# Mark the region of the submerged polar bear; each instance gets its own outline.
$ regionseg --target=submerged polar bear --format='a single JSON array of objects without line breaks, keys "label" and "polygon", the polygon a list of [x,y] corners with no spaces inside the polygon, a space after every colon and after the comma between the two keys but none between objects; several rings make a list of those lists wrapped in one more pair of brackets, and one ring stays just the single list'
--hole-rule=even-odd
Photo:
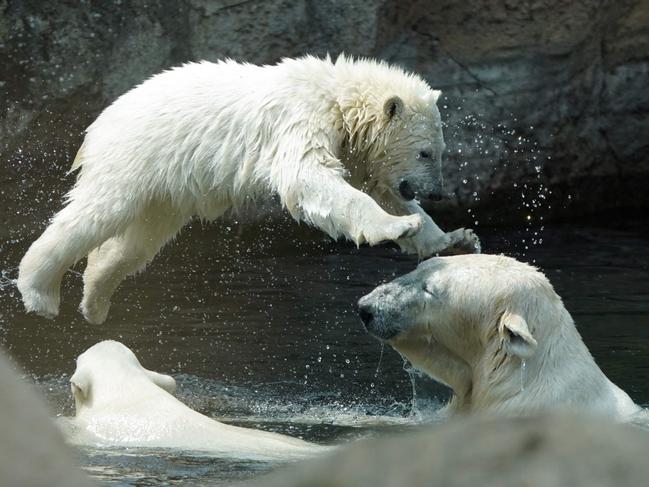
[{"label": "submerged polar bear", "polygon": [[76,408],[76,416],[63,424],[69,441],[75,443],[117,446],[170,448],[202,452],[223,456],[269,460],[288,460],[309,456],[331,449],[284,435],[223,424],[192,410],[173,396],[176,386],[175,380],[171,377],[145,369],[130,349],[117,341],[103,341],[91,347],[77,358],[77,368],[70,380]]},{"label": "submerged polar bear", "polygon": [[440,198],[442,185],[441,160],[444,145],[440,115],[436,103],[439,94],[416,75],[370,60],[353,60],[341,56],[336,62],[310,57],[287,59],[274,66],[258,66],[230,61],[193,63],[158,74],[116,100],[91,124],[71,170],[79,170],[77,182],[67,197],[67,205],[56,215],[40,238],[34,242],[20,263],[18,284],[26,309],[50,318],[58,314],[60,281],[67,268],[88,254],[81,311],[89,322],[100,323],[106,319],[112,295],[123,278],[144,268],[164,244],[194,216],[212,220],[275,193],[294,218],[316,226],[334,238],[345,237],[358,244],[396,241],[404,251],[426,257],[451,247],[464,252],[479,252],[479,240],[470,230],[461,229],[445,234],[421,208],[415,198]]},{"label": "submerged polar bear", "polygon": [[454,396],[447,409],[452,413],[479,411],[510,414],[534,413],[552,409],[566,409],[627,419],[642,410],[604,375],[585,346],[570,315],[544,275],[533,267],[504,256],[474,255],[436,258],[421,263],[415,271],[378,287],[359,301],[359,312],[366,329],[373,335],[387,342],[408,359],[414,366],[453,389]]}]

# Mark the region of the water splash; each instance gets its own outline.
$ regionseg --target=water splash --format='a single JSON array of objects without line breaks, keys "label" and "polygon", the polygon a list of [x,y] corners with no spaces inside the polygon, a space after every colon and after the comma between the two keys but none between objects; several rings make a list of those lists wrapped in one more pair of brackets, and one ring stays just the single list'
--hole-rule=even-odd
[{"label": "water splash", "polygon": [[[535,136],[535,127],[524,124],[513,114],[509,113],[509,120],[490,120],[485,114],[477,113],[465,114],[458,105],[457,109],[445,112],[449,118],[443,124],[448,141],[448,147],[445,157],[448,161],[449,172],[445,174],[446,181],[457,181],[457,186],[454,191],[462,206],[466,207],[467,215],[473,227],[480,226],[481,198],[489,196],[490,184],[485,185],[484,177],[493,179],[496,188],[507,193],[514,211],[507,213],[507,218],[514,218],[519,221],[521,228],[519,239],[519,255],[525,256],[532,247],[543,244],[544,218],[552,209],[552,191],[548,189],[544,166],[552,160],[546,148],[541,146]],[[446,98],[444,108],[449,108],[450,99]],[[456,101],[466,104],[466,99]],[[504,175],[508,176],[507,181],[502,179]]]},{"label": "water splash", "polygon": [[383,358],[384,354],[385,344],[384,342],[381,342],[381,346],[379,359],[376,370],[375,369],[374,377],[377,378],[379,373]]},{"label": "water splash", "polygon": [[[335,392],[302,393],[290,395],[282,390],[282,386],[292,386],[288,383],[237,386],[188,374],[175,374],[179,387],[175,396],[189,407],[219,421],[242,426],[254,427],[282,433],[303,436],[312,441],[321,441],[340,428],[354,428],[354,437],[361,437],[368,433],[364,428],[380,427],[394,425],[414,425],[424,421],[408,413],[413,407],[406,402],[389,397],[341,397]],[[69,416],[75,414],[69,387],[69,374],[49,374],[33,378],[58,416]],[[429,422],[433,412],[423,419]]]},{"label": "water splash", "polygon": [[18,279],[9,277],[19,268],[15,267],[4,270],[0,270],[0,291],[3,291],[7,289],[14,288]]},{"label": "water splash", "polygon": [[417,372],[408,359],[404,355],[400,353],[400,355],[403,361],[403,370],[408,374],[411,385],[411,401],[409,417],[412,420],[417,421],[421,421],[422,415],[417,405],[416,376]]}]

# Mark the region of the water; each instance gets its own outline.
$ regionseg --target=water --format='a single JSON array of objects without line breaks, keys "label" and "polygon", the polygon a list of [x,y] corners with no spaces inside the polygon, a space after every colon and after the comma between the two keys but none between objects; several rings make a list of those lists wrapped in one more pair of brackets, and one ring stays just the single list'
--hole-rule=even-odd
[{"label": "water", "polygon": [[[67,273],[63,287],[61,315],[53,322],[24,314],[11,279],[15,277],[17,262],[38,229],[7,238],[0,249],[0,341],[40,385],[56,415],[72,414],[68,383],[75,357],[98,340],[113,338],[131,347],[147,368],[173,374],[179,382],[179,396],[194,409],[224,422],[285,433],[323,444],[340,443],[437,420],[435,413],[448,397],[448,390],[411,371],[391,348],[382,346],[363,331],[355,312],[355,301],[375,286],[413,269],[415,260],[388,247],[359,249],[325,240],[320,233],[286,222],[277,226],[266,223],[255,227],[193,224],[140,275],[125,282],[117,292],[108,321],[99,327],[84,323],[76,309],[82,292],[79,272]],[[481,231],[485,250],[503,252],[537,264],[545,271],[575,318],[582,336],[605,373],[641,404],[649,404],[649,240],[647,230],[639,226],[621,230],[566,226],[547,226],[532,244],[528,229]],[[87,449],[79,452],[81,462],[91,475],[111,485],[226,485],[277,467],[273,464],[198,457],[181,452]]]}]

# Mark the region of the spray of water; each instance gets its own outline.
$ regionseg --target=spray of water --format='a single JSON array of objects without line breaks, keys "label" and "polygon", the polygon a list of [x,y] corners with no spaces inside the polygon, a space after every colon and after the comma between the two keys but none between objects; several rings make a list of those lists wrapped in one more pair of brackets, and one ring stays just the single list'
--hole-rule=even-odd
[{"label": "spray of water", "polygon": [[13,267],[6,270],[0,270],[0,291],[4,291],[8,289],[12,288],[16,286],[16,278],[9,277],[17,271],[17,267]]},{"label": "spray of water", "polygon": [[384,354],[384,350],[385,346],[384,342],[381,342],[381,346],[379,359],[376,370],[375,369],[374,377],[377,378],[379,373],[382,361]]},{"label": "spray of water", "polygon": [[410,410],[409,417],[410,420],[418,422],[422,420],[422,415],[418,408],[417,403],[416,377],[417,371],[403,354],[400,354],[403,361],[403,369],[408,375],[410,380],[412,393]]},{"label": "spray of water", "polygon": [[507,120],[490,120],[481,113],[464,114],[461,106],[449,107],[448,103],[442,106],[449,119],[443,124],[449,147],[446,152],[447,166],[451,172],[444,175],[448,183],[457,182],[457,187],[452,189],[461,205],[467,208],[469,220],[475,229],[481,224],[481,200],[490,197],[489,191],[497,190],[510,195],[511,210],[502,214],[504,218],[518,220],[521,228],[520,241],[516,243],[523,257],[532,246],[543,244],[544,217],[552,208],[550,201],[552,191],[547,187],[543,167],[551,158],[546,149],[542,148],[534,136],[535,127],[524,124],[511,113]]}]

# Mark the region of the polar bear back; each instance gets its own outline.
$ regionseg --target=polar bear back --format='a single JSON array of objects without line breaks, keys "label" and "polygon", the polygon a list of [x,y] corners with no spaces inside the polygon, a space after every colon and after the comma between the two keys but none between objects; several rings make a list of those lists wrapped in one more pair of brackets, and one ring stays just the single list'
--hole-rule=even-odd
[{"label": "polar bear back", "polygon": [[[224,61],[217,63],[204,62],[188,64],[156,75],[125,94],[104,110],[89,128],[72,169],[81,168],[79,179],[102,182],[114,181],[114,188],[131,195],[167,195],[180,205],[190,207],[189,212],[201,213],[201,201],[207,198],[221,200],[224,206],[237,206],[239,193],[247,200],[267,193],[271,179],[292,178],[305,146],[298,136],[290,133],[304,130],[304,118],[320,118],[323,125],[334,125],[329,107],[316,104],[306,107],[299,101],[309,96],[310,82],[302,80],[302,88],[296,82],[291,63],[272,66],[260,66]],[[312,59],[311,63],[326,72],[326,61]],[[71,194],[80,189],[90,190],[92,185],[76,185]],[[302,111],[309,114],[286,113]]]},{"label": "polar bear back", "polygon": [[209,452],[222,456],[272,458],[290,458],[310,455],[320,450],[319,446],[294,438],[269,432],[227,425],[196,412],[169,393],[173,379],[144,368],[130,349],[118,342],[108,340],[95,345],[79,356],[77,360],[77,368],[71,379],[76,406],[76,417],[64,425],[71,442],[79,444],[95,444],[105,446],[150,447]]}]

